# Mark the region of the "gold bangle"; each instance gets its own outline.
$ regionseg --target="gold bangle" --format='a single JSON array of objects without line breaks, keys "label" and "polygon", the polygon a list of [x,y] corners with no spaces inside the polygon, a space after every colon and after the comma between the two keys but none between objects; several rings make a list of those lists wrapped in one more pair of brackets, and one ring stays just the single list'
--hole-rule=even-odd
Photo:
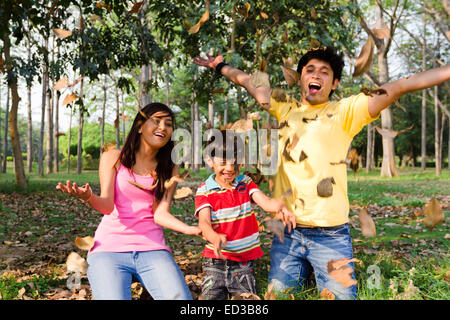
[{"label": "gold bangle", "polygon": [[81,199],[83,202],[88,203],[92,197],[93,196],[93,192],[91,188],[90,187],[91,193],[91,194],[87,200]]}]

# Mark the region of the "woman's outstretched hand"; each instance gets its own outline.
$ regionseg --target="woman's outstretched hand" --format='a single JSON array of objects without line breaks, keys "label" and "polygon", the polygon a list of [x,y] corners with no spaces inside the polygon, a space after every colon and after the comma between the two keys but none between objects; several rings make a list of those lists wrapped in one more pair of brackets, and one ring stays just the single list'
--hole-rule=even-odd
[{"label": "woman's outstretched hand", "polygon": [[193,58],[193,62],[198,65],[215,69],[217,65],[221,62],[223,62],[223,57],[220,51],[219,50],[216,57],[206,54],[207,58],[208,59],[203,58],[199,56]]},{"label": "woman's outstretched hand", "polygon": [[83,186],[78,186],[76,182],[71,183],[70,180],[67,180],[65,185],[61,183],[58,183],[56,187],[57,190],[60,190],[65,193],[71,194],[79,198],[84,201],[88,201],[91,197],[93,193],[93,192],[89,184],[90,183],[87,183]]}]

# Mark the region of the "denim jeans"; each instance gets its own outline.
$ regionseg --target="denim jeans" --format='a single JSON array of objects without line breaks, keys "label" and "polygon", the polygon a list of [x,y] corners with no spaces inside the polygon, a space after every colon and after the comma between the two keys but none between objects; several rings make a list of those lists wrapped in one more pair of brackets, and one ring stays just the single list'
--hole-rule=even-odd
[{"label": "denim jeans", "polygon": [[[357,289],[356,285],[345,287],[330,276],[327,269],[327,263],[331,260],[336,260],[346,258],[353,257],[349,225],[344,224],[336,227],[326,227],[306,228],[298,227],[289,233],[285,230],[283,244],[278,237],[274,236],[271,249],[271,265],[268,278],[269,283],[274,281],[274,290],[279,292],[292,287],[296,290],[300,290],[314,269],[316,284],[320,293],[325,287],[334,294],[336,299],[356,299],[356,295]],[[354,263],[347,264],[354,270]],[[351,277],[354,278],[354,271]]]},{"label": "denim jeans", "polygon": [[227,300],[228,294],[231,296],[243,293],[257,293],[256,286],[256,281],[254,271],[254,266],[253,261],[239,262],[223,259],[205,258],[203,265],[203,270],[204,276],[202,284],[202,300]]},{"label": "denim jeans", "polygon": [[146,289],[155,300],[191,300],[192,297],[183,275],[178,266],[169,252],[165,250],[157,250],[153,251],[129,252],[101,252],[89,254],[87,259],[88,267],[87,273],[93,294],[94,299],[99,300],[131,300],[131,285],[133,279],[137,279]]}]

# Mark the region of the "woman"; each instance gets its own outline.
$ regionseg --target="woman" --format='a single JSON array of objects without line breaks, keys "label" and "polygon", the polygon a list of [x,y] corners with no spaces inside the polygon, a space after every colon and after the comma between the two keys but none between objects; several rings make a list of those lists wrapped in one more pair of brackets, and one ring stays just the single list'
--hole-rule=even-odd
[{"label": "woman", "polygon": [[100,196],[94,194],[88,183],[83,188],[69,181],[64,185],[58,182],[57,189],[76,196],[104,215],[95,233],[94,244],[88,255],[87,261],[89,265],[87,273],[94,299],[131,299],[131,284],[133,278],[137,278],[155,299],[192,299],[191,295],[183,276],[165,243],[162,226],[189,235],[200,235],[201,231],[198,227],[187,225],[170,214],[169,209],[171,200],[176,188],[176,183],[166,190],[164,182],[180,172],[171,159],[173,144],[171,138],[174,128],[174,115],[166,105],[159,103],[150,103],[138,112],[122,149],[114,149],[103,153],[100,160],[99,169],[101,192]]}]

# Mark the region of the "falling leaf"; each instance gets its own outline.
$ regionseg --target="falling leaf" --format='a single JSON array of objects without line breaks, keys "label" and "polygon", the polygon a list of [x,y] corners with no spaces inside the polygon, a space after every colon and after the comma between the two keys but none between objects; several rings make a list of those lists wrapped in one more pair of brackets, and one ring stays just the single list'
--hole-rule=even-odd
[{"label": "falling leaf", "polygon": [[[116,143],[114,142],[109,142],[108,144],[104,144],[101,148],[102,151],[105,152],[106,152],[115,148],[116,147]],[[100,117],[99,119],[101,119]]]},{"label": "falling leaf", "polygon": [[64,39],[72,35],[72,31],[65,30],[56,28],[52,30],[55,35],[56,36],[61,39]]},{"label": "falling leaf", "polygon": [[185,198],[191,195],[193,195],[193,190],[188,187],[184,187],[177,189],[174,195],[174,199],[180,199]]},{"label": "falling leaf", "polygon": [[53,90],[60,90],[67,86],[68,82],[68,80],[64,75],[63,77],[59,79],[53,87]]},{"label": "falling leaf", "polygon": [[299,162],[301,162],[307,159],[308,157],[304,151],[302,150],[299,158]]},{"label": "falling leaf", "polygon": [[287,160],[285,161],[295,162],[293,158],[291,156],[288,150],[288,146],[290,142],[290,139],[288,139],[285,144],[282,155],[283,155],[283,157]]},{"label": "falling leaf", "polygon": [[268,19],[268,15],[264,12],[260,12],[261,17],[264,19]]},{"label": "falling leaf", "polygon": [[286,58],[282,57],[282,60],[284,64],[284,67],[288,68],[292,68],[294,63],[294,58],[292,57]]},{"label": "falling leaf", "polygon": [[370,35],[368,39],[362,48],[360,54],[357,59],[355,65],[355,69],[352,77],[356,77],[368,71],[371,65],[374,51],[374,45],[375,45],[374,41]]},{"label": "falling leaf", "polygon": [[68,273],[69,272],[76,272],[85,273],[87,269],[88,265],[85,259],[81,257],[78,253],[74,252],[71,252],[68,257],[66,261],[66,265]]},{"label": "falling leaf", "polygon": [[210,92],[213,94],[221,93],[224,93],[224,88],[218,88],[213,90]]},{"label": "falling leaf", "polygon": [[93,22],[97,21],[104,25],[106,24],[104,20],[99,17],[98,15],[94,14],[93,13],[89,19],[89,21]]},{"label": "falling leaf", "polygon": [[70,94],[66,95],[66,96],[63,101],[63,105],[66,105],[72,102],[78,98],[80,97],[73,93]]},{"label": "falling leaf", "polygon": [[68,85],[68,87],[72,87],[79,83],[83,78],[83,76],[78,77],[73,83],[72,83]]},{"label": "falling leaf", "polygon": [[332,196],[333,192],[333,186],[331,185],[335,184],[335,181],[333,177],[329,177],[329,178],[322,179],[317,186],[317,194],[321,197],[328,197]]},{"label": "falling leaf", "polygon": [[121,113],[120,116],[121,116],[123,120],[127,121],[130,120],[130,117]]},{"label": "falling leaf", "polygon": [[361,231],[364,236],[369,237],[375,237],[376,235],[376,227],[374,222],[370,215],[368,214],[366,209],[362,209],[364,210],[359,211],[358,215],[359,217],[361,227]]},{"label": "falling leaf", "polygon": [[305,118],[307,117],[302,118],[302,120],[304,123],[308,123],[312,121],[316,121],[318,119],[318,115],[316,114],[314,118]]},{"label": "falling leaf", "polygon": [[299,141],[299,138],[295,132],[292,140],[291,142],[289,138],[289,144],[286,148],[287,151],[289,152],[293,150],[296,146]]},{"label": "falling leaf", "polygon": [[316,10],[313,8],[311,8],[310,11],[311,16],[313,19],[317,19],[318,17]]},{"label": "falling leaf", "polygon": [[276,294],[273,292],[274,282],[271,282],[268,286],[266,293],[264,295],[264,300],[276,300]]},{"label": "falling leaf", "polygon": [[382,135],[382,137],[387,139],[391,138],[395,138],[398,135],[402,133],[406,132],[410,130],[415,126],[413,125],[411,125],[411,126],[403,130],[398,131],[382,128],[381,130],[377,125],[375,128],[380,135]]},{"label": "falling leaf", "polygon": [[256,167],[257,172],[255,173],[247,171],[243,174],[246,175],[250,177],[254,183],[258,185],[262,183],[264,181],[265,177],[265,176],[261,174],[261,171],[257,168]]},{"label": "falling leaf", "polygon": [[286,94],[284,90],[279,88],[276,88],[272,90],[272,94],[271,95],[274,100],[278,102],[287,102],[287,98]]},{"label": "falling leaf", "polygon": [[320,296],[320,300],[335,300],[335,296],[331,291],[326,288],[325,288],[321,291]]},{"label": "falling leaf", "polygon": [[382,39],[387,39],[391,37],[390,31],[389,27],[385,24],[382,28],[372,28],[371,30],[372,32],[377,38]]},{"label": "falling leaf", "polygon": [[315,50],[320,49],[320,42],[318,40],[314,39],[313,38],[310,42],[310,45],[311,49]]},{"label": "falling leaf", "polygon": [[185,170],[181,175],[176,175],[171,177],[170,179],[165,181],[164,184],[165,189],[169,189],[175,183],[179,183],[184,182],[185,179],[190,175],[189,171]]},{"label": "falling leaf", "polygon": [[248,117],[253,121],[256,121],[261,120],[260,112],[259,111],[255,111],[257,112],[250,113]]},{"label": "falling leaf", "polygon": [[267,66],[267,60],[263,59],[262,59],[259,64],[259,71],[264,72],[266,72]]},{"label": "falling leaf", "polygon": [[253,129],[253,121],[250,119],[243,119],[239,120],[234,123],[233,124],[230,129],[235,131],[239,133],[240,132],[245,132]]},{"label": "falling leaf", "polygon": [[144,2],[145,1],[141,1],[141,2],[134,3],[132,7],[128,13],[129,14],[133,14],[139,12]]},{"label": "falling leaf", "polygon": [[157,179],[156,179],[153,185],[149,187],[145,186],[142,185],[134,181],[127,181],[131,184],[143,190],[152,191],[156,188],[157,185],[159,180]]},{"label": "falling leaf", "polygon": [[282,243],[284,243],[284,230],[285,228],[283,222],[277,219],[266,219],[265,222],[266,230],[267,230],[273,233],[279,238]]},{"label": "falling leaf", "polygon": [[245,3],[242,7],[238,8],[235,7],[235,11],[241,15],[244,19],[244,20],[248,18],[248,14],[251,6],[250,3]]},{"label": "falling leaf", "polygon": [[372,94],[380,95],[385,94],[387,95],[387,91],[384,89],[383,88],[371,89],[364,86],[363,86],[360,91],[366,95],[368,96],[372,96]]},{"label": "falling leaf", "polygon": [[436,226],[446,220],[442,209],[438,201],[434,198],[433,198],[425,205],[424,212],[425,217],[424,219],[424,223],[427,228],[431,230],[433,230]]},{"label": "falling leaf", "polygon": [[89,236],[87,236],[82,238],[76,237],[75,242],[76,247],[82,250],[90,250],[94,245],[94,241],[93,237]]},{"label": "falling leaf", "polygon": [[300,78],[300,76],[298,72],[290,68],[288,68],[281,66],[281,67],[283,74],[284,77],[287,82],[288,86],[291,86],[297,83]]},{"label": "falling leaf", "polygon": [[261,87],[270,88],[270,85],[269,76],[267,73],[257,70],[259,71],[254,72],[250,77],[251,82],[254,87]]},{"label": "falling leaf", "polygon": [[359,161],[360,157],[358,154],[356,149],[354,148],[352,148],[349,153],[347,157],[348,162],[349,160],[349,165],[351,169],[355,172],[358,172],[359,170]]},{"label": "falling leaf", "polygon": [[282,202],[283,201],[287,201],[288,200],[288,196],[289,198],[293,193],[292,189],[290,187],[289,189],[285,191],[281,197]]},{"label": "falling leaf", "polygon": [[210,14],[209,10],[210,4],[209,0],[207,0],[206,3],[206,9],[199,21],[198,21],[196,25],[192,26],[188,31],[190,34],[194,34],[198,32],[200,28],[209,18],[209,14]]},{"label": "falling leaf", "polygon": [[352,266],[348,266],[349,263],[354,262],[361,262],[355,258],[344,258],[337,260],[330,260],[327,264],[327,269],[329,274],[332,278],[346,287],[358,284],[356,280],[352,278],[353,270]]}]

